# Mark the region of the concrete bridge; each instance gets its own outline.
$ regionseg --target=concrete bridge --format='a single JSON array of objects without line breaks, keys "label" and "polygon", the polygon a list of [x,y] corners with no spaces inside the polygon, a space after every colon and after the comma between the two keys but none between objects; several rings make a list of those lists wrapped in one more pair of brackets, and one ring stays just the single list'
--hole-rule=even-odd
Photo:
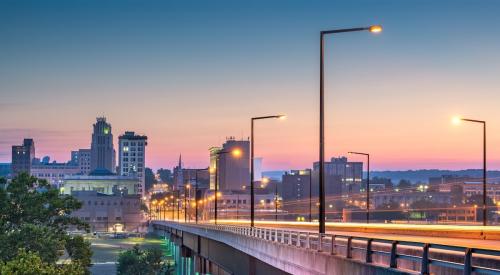
[{"label": "concrete bridge", "polygon": [[[464,244],[468,246],[445,244],[435,237],[434,242],[426,241],[429,237],[423,237],[423,241],[415,241],[395,235],[380,237],[379,233],[370,233],[352,234],[348,232],[321,234],[295,227],[272,226],[268,224],[264,227],[250,227],[243,225],[227,224],[217,225],[205,223],[198,224],[167,221],[151,221],[152,229],[158,235],[168,237],[180,247],[182,255],[193,259],[195,271],[201,274],[402,274],[500,274],[500,243],[496,241],[473,240]],[[495,249],[486,249],[482,246],[489,244]],[[448,238],[448,242],[453,242],[454,238]]]}]

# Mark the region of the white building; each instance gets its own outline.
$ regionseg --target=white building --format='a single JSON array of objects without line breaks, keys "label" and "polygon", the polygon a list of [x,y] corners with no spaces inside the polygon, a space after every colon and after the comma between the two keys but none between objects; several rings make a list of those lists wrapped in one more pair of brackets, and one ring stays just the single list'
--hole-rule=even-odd
[{"label": "white building", "polygon": [[44,179],[48,181],[48,183],[55,187],[59,188],[63,186],[65,177],[76,175],[80,173],[80,168],[76,165],[72,165],[64,163],[51,163],[47,164],[40,164],[32,165],[31,171],[31,175],[36,177],[40,179]]},{"label": "white building", "polygon": [[139,183],[137,187],[138,194],[145,195],[145,175],[144,171],[145,167],[145,148],[147,145],[147,136],[140,135],[136,135],[135,133],[130,131],[126,131],[123,135],[119,136],[119,151],[118,155],[119,159],[119,174],[123,176],[134,176],[139,179]]}]

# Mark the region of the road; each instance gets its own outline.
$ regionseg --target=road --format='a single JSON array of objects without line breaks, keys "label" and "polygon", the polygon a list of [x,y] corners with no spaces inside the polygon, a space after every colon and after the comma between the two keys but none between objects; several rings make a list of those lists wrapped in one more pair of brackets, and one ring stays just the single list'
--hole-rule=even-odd
[{"label": "road", "polygon": [[[469,226],[447,225],[425,225],[403,224],[370,224],[348,223],[326,223],[327,234],[346,235],[356,237],[384,239],[391,240],[428,243],[467,247],[472,248],[496,250],[500,251],[500,226]],[[277,228],[289,230],[308,232],[317,232],[318,224],[306,222],[266,221],[256,221],[254,226],[268,228]],[[243,220],[219,220],[217,224],[225,224],[245,226],[249,226],[249,221]],[[213,221],[205,223],[213,223]]]}]

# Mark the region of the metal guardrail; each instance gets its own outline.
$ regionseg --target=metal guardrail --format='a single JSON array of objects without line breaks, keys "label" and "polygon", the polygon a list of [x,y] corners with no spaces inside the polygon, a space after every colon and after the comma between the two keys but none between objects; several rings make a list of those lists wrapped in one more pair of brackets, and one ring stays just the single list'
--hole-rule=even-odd
[{"label": "metal guardrail", "polygon": [[[398,266],[398,259],[402,259],[418,263],[420,263],[420,270],[411,270],[401,269],[404,271],[413,271],[422,274],[430,274],[430,266],[436,266],[458,270],[462,270],[464,275],[477,274],[491,274],[500,275],[500,251],[494,250],[480,249],[457,246],[445,245],[417,242],[402,241],[341,235],[331,234],[323,234],[274,228],[247,227],[231,225],[189,224],[184,224],[172,222],[161,222],[182,230],[182,227],[193,227],[208,230],[213,230],[227,232],[253,238],[257,238],[267,241],[316,251],[333,255],[342,256],[348,259],[352,259],[354,251],[360,251],[364,254],[362,260],[366,263],[374,263],[373,256],[378,255],[388,257],[389,261],[388,268],[400,269]],[[461,255],[464,262],[454,262],[430,257],[431,252],[436,252],[448,254]],[[478,266],[477,261],[473,264],[473,258],[488,258],[496,263],[492,267]],[[414,251],[421,252],[417,255],[398,253],[398,248],[408,248]],[[340,250],[344,250],[342,254]]]}]

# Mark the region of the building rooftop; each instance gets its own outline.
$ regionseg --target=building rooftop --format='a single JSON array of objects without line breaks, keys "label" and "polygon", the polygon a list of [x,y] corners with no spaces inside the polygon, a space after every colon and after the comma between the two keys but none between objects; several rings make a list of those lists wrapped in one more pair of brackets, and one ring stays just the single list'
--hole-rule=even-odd
[{"label": "building rooftop", "polygon": [[89,176],[111,176],[115,175],[115,174],[108,170],[103,168],[97,168],[89,173]]},{"label": "building rooftop", "polygon": [[147,140],[147,136],[143,135],[136,135],[135,132],[131,131],[126,131],[124,134],[119,136],[119,139],[137,140]]}]

